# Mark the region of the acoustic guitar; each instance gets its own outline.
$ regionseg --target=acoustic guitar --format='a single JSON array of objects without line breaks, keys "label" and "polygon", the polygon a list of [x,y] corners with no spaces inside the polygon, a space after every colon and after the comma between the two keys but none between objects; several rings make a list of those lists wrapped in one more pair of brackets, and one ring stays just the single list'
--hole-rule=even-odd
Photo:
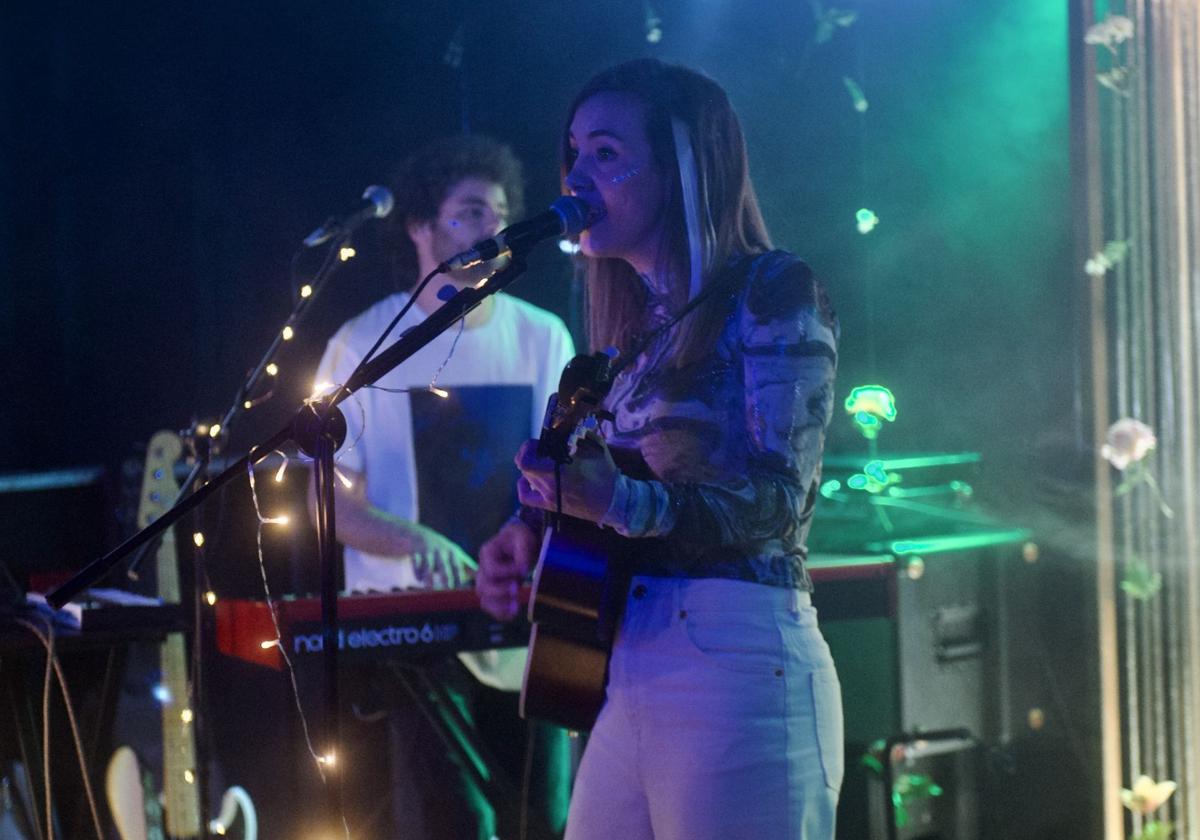
[{"label": "acoustic guitar", "polygon": [[[574,731],[591,730],[604,699],[608,662],[618,614],[628,584],[627,561],[634,543],[584,520],[549,514],[527,608],[532,630],[520,701],[521,716],[539,718]],[[567,464],[576,454],[576,448],[591,445],[581,438],[581,430],[597,419],[612,418],[600,406],[611,387],[613,373],[608,355],[577,355],[563,371],[557,393],[550,398],[538,446],[539,454]],[[637,456],[613,449],[614,458],[626,473],[646,472],[645,466],[631,463]]]}]

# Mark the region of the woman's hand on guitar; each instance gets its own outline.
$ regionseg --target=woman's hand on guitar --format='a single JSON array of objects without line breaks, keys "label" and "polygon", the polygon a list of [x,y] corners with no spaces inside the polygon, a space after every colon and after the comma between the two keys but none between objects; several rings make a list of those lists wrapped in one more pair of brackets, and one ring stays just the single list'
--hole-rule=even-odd
[{"label": "woman's hand on guitar", "polygon": [[519,588],[535,563],[539,548],[539,537],[527,524],[513,518],[500,531],[481,546],[479,553],[479,564],[475,581],[482,608],[493,617],[505,621],[513,619],[519,610],[518,595]]},{"label": "woman's hand on guitar", "polygon": [[[587,430],[579,439],[571,462],[561,467],[562,514],[599,524],[611,504],[619,471],[603,437],[595,430]],[[556,511],[555,469],[553,459],[537,455],[537,441],[529,440],[518,451],[515,461],[522,474],[517,482],[518,498],[522,504],[551,511]]]}]

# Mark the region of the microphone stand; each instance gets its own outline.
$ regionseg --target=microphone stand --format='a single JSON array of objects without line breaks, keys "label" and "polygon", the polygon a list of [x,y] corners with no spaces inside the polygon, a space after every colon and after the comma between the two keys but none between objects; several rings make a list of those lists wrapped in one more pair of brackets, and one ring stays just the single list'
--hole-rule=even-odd
[{"label": "microphone stand", "polygon": [[[340,728],[338,718],[337,667],[337,595],[334,550],[336,542],[333,482],[333,455],[346,437],[346,422],[337,405],[361,388],[373,384],[478,306],[483,300],[511,284],[526,268],[525,252],[514,249],[510,263],[479,285],[459,291],[421,323],[402,334],[398,340],[354,372],[349,380],[327,397],[307,401],[291,421],[209,481],[181,499],[155,521],[91,563],[46,596],[46,601],[57,609],[105,576],[122,558],[150,542],[246,470],[286,443],[293,442],[316,463],[317,529],[320,550],[324,689],[324,772],[336,772],[333,762],[340,759]],[[331,828],[341,820],[341,777],[338,773],[332,782],[326,781],[326,806]]]},{"label": "microphone stand", "polygon": [[[259,397],[252,397],[265,377],[284,343],[289,340],[311,305],[341,263],[340,254],[342,248],[348,245],[353,231],[347,231],[333,240],[311,282],[294,291],[293,308],[262,357],[237,389],[233,402],[214,428],[211,438],[206,440],[191,428],[195,461],[172,504],[177,505],[207,476],[216,442],[222,433],[228,441],[234,422],[244,413],[270,397],[272,390]],[[204,607],[202,584],[207,578],[202,551],[197,550],[193,556],[192,577],[192,631],[191,704],[195,712],[192,726],[196,763],[195,768],[201,838],[209,838],[208,753],[201,647]],[[137,581],[139,565],[155,550],[160,531],[138,548],[126,571],[128,578]],[[308,248],[301,248],[292,259],[292,281],[295,288],[296,263]],[[117,554],[112,564],[122,556]]]}]

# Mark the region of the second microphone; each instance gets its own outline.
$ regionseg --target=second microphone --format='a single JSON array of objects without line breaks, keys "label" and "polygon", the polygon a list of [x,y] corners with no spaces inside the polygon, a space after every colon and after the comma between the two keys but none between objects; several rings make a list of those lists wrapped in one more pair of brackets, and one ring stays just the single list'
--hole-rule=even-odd
[{"label": "second microphone", "polygon": [[602,214],[595,213],[587,202],[573,196],[561,196],[546,210],[534,217],[509,226],[494,236],[476,243],[473,247],[458,254],[443,262],[439,268],[444,271],[465,269],[513,251],[523,252],[537,243],[547,238],[577,235],[600,218]]}]

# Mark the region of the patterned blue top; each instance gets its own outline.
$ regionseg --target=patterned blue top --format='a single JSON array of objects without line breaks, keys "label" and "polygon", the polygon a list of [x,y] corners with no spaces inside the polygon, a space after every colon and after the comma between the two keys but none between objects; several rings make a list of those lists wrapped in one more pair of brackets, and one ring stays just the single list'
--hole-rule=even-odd
[{"label": "patterned blue top", "polygon": [[[702,305],[727,307],[726,323],[714,351],[699,362],[678,370],[659,367],[667,348],[666,332],[618,376],[604,405],[617,416],[602,429],[611,448],[637,450],[655,479],[619,478],[612,506],[601,522],[627,537],[652,538],[639,545],[633,573],[663,576],[730,578],[811,591],[811,581],[805,570],[806,542],[818,489],[825,430],[832,415],[839,325],[823,288],[804,261],[779,250],[738,261],[748,267],[746,283],[734,283],[724,295]],[[648,331],[670,317],[664,301],[651,299],[644,329]]]}]

